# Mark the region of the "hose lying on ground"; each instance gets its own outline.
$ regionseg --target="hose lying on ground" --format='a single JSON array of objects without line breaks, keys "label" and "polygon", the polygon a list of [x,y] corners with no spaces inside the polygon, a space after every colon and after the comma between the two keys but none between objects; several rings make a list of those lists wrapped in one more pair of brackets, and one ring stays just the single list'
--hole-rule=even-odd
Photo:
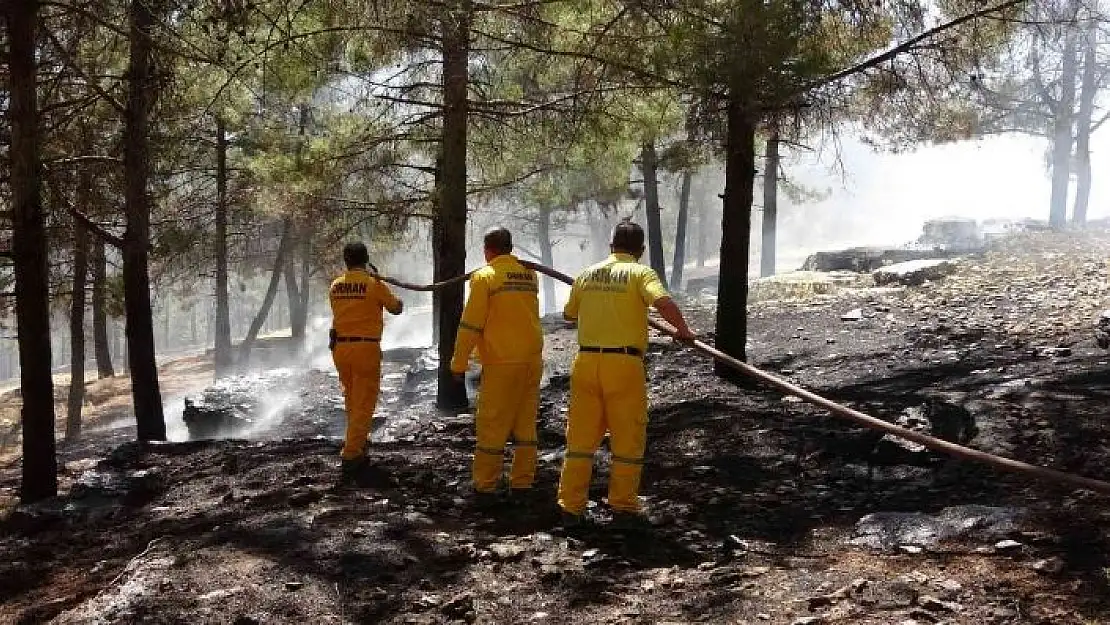
[{"label": "hose lying on ground", "polygon": [[[695,350],[781,391],[828,410],[835,416],[847,419],[868,428],[894,435],[956,458],[984,464],[1000,470],[1023,475],[1049,482],[1062,484],[1110,495],[1110,483],[1031,464],[970,448],[901,427],[839,404],[728,355],[700,340],[694,340],[690,344]],[[462,276],[428,285],[413,285],[382,276],[377,276],[383,281],[399,287],[417,291],[432,291],[468,279],[472,271]],[[528,261],[520,261],[523,265],[567,284],[574,283],[571,277],[549,267]],[[669,336],[675,336],[676,330],[667,324],[653,319],[648,319],[651,326]]]}]

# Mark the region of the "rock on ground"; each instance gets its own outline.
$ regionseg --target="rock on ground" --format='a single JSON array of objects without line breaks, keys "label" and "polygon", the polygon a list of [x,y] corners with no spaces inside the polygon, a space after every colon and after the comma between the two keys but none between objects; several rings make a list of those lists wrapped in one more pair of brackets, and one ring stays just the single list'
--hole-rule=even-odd
[{"label": "rock on ground", "polygon": [[877,285],[899,284],[909,286],[920,285],[927,281],[937,280],[954,272],[956,263],[945,259],[921,259],[891,265],[875,270],[872,275]]}]

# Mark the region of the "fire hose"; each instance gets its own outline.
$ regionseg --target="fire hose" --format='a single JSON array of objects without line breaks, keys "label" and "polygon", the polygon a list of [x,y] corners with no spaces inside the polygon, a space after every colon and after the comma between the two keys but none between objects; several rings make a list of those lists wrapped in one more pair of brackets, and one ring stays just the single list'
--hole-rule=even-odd
[{"label": "fire hose", "polygon": [[[686,342],[696,351],[737,370],[784,393],[825,409],[835,416],[852,421],[867,428],[896,436],[919,444],[929,449],[960,459],[984,464],[999,470],[1018,474],[1048,482],[1057,483],[1110,495],[1110,482],[1090,478],[1036,465],[974,449],[902,427],[844,406],[724,353],[701,340]],[[385,276],[375,276],[384,282],[412,291],[434,291],[467,280],[473,271],[464,275],[427,285],[410,284]],[[531,261],[520,261],[523,265],[566,284],[574,284],[571,277],[556,270]],[[649,318],[649,325],[672,338],[678,332],[668,324]]]}]

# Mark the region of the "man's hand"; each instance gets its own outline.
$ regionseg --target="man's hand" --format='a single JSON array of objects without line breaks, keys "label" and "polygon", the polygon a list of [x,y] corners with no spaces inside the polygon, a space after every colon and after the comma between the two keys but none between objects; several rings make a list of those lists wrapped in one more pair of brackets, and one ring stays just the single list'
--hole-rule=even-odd
[{"label": "man's hand", "polygon": [[670,297],[663,297],[656,301],[654,305],[656,309],[664,319],[667,322],[676,329],[675,338],[678,341],[687,344],[692,343],[697,337],[689,328],[684,317],[676,304]]}]

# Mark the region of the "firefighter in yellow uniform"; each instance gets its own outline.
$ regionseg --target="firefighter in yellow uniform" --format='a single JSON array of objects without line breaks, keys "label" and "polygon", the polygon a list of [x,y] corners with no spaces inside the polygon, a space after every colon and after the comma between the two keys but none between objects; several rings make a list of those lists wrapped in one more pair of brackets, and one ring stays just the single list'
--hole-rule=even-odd
[{"label": "firefighter in yellow uniform", "polygon": [[450,367],[455,376],[462,376],[466,370],[470,355],[476,347],[482,370],[476,418],[476,445],[472,468],[473,487],[478,505],[493,503],[503,472],[504,447],[511,436],[513,444],[513,457],[510,473],[510,487],[515,495],[532,488],[536,469],[536,422],[542,366],[543,337],[539,317],[537,276],[531,269],[524,267],[513,254],[511,232],[499,227],[484,236],[484,253],[488,264],[473,273],[469,282],[470,291],[462,317]]},{"label": "firefighter in yellow uniform", "polygon": [[683,317],[654,270],[637,262],[644,252],[644,232],[639,225],[625,220],[614,228],[611,243],[611,257],[586,269],[575,280],[564,313],[565,319],[578,322],[579,351],[572,368],[565,457],[559,485],[558,502],[563,512],[563,523],[572,526],[581,522],[587,505],[594,454],[606,432],[610,434],[611,465],[608,499],[617,522],[634,522],[641,517],[638,493],[646,443],[647,401],[644,356],[648,341],[647,309],[653,305],[665,320],[676,328],[681,341],[695,338]]},{"label": "firefighter in yellow uniform", "polygon": [[395,315],[402,313],[403,305],[387,286],[368,272],[369,258],[366,246],[360,242],[346,244],[342,252],[347,271],[330,285],[329,298],[333,316],[332,336],[329,345],[333,350],[333,359],[343,388],[347,418],[345,442],[341,453],[344,479],[353,479],[366,464],[365,449],[380,389],[381,357],[380,341],[383,329],[383,309]]}]

